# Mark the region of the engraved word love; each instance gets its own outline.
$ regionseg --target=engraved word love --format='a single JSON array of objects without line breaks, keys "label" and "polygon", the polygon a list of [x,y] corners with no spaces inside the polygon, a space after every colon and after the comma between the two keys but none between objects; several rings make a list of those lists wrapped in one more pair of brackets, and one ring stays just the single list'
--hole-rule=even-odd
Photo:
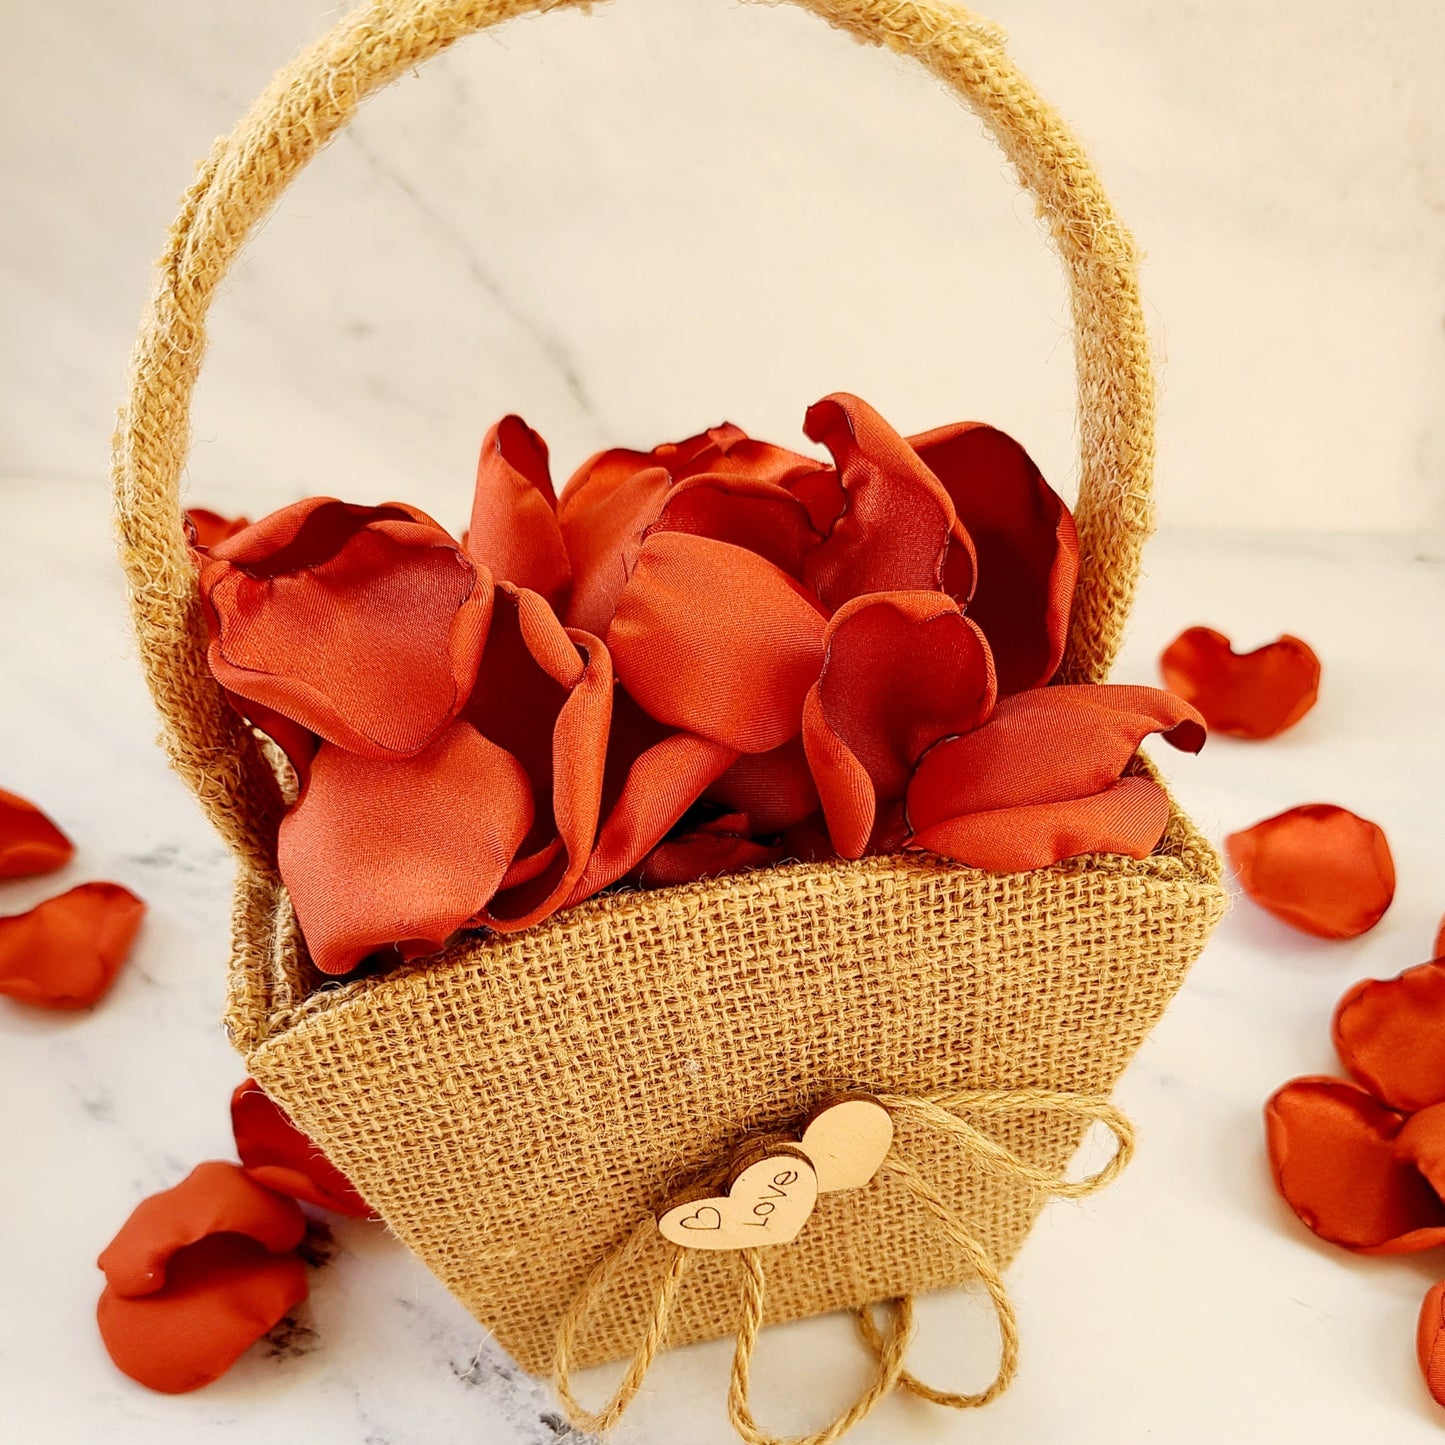
[{"label": "engraved word love", "polygon": [[735,1156],[729,1168],[727,1190],[723,1195],[687,1198],[668,1207],[658,1218],[659,1231],[673,1244],[689,1249],[732,1250],[792,1242],[809,1219],[819,1194],[861,1187],[873,1178],[891,1146],[894,1125],[888,1111],[871,1096],[856,1094],[832,1098],[813,1111],[798,1142],[777,1139],[755,1140]]}]

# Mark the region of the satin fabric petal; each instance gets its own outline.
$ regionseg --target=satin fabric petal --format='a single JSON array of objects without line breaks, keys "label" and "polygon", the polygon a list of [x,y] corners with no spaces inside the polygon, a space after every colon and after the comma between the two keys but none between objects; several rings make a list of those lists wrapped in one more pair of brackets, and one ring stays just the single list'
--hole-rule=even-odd
[{"label": "satin fabric petal", "polygon": [[556,514],[557,504],[550,476],[548,450],[545,441],[517,415],[509,415],[492,428],[484,440],[478,463],[473,506],[466,541],[467,552],[495,578],[537,592],[559,613],[563,610],[572,574]]},{"label": "satin fabric petal", "polygon": [[194,508],[186,510],[184,520],[189,544],[198,551],[205,551],[237,535],[251,525],[246,517],[229,518],[205,508]]},{"label": "satin fabric petal", "polygon": [[[1078,538],[1072,515],[1021,446],[1006,434],[981,423],[965,423],[937,429],[908,439],[923,465],[940,480],[973,547],[977,580],[970,597],[958,596],[989,642],[994,657],[1000,696],[1047,684],[1057,671],[1065,648],[1078,569]],[[950,578],[944,578],[949,591],[957,591]]]},{"label": "satin fabric petal", "polygon": [[900,845],[906,833],[901,806],[918,759],[941,738],[973,730],[989,715],[995,700],[995,681],[989,649],[979,629],[950,598],[937,593],[900,592],[858,598],[842,606],[828,624],[822,673],[807,698],[802,737],[834,846],[842,858],[858,858],[871,849],[884,852]]},{"label": "satin fabric petal", "polygon": [[412,758],[375,760],[325,744],[316,755],[305,791],[281,823],[277,858],[312,958],[323,973],[346,973],[374,951],[398,943],[408,955],[434,953],[492,899],[533,822],[533,806],[527,774],[521,762],[464,721],[457,721],[427,750]]},{"label": "satin fabric petal", "polygon": [[1227,636],[1206,627],[1193,627],[1180,634],[1160,655],[1160,668],[1166,686],[1198,708],[1211,729],[1242,738],[1257,740],[1272,738],[1297,723],[1317,701],[1321,670],[1317,656],[1304,641],[1288,634],[1247,654],[1235,654]]},{"label": "satin fabric petal", "polygon": [[1304,932],[1327,939],[1352,939],[1375,927],[1389,907],[1395,892],[1395,867],[1385,835],[1377,825],[1337,805],[1318,803],[1295,807],[1226,837],[1225,849],[1243,890],[1252,900],[1284,922]]},{"label": "satin fabric petal", "polygon": [[15,878],[44,875],[56,871],[69,862],[75,851],[73,843],[37,806],[16,794],[0,789],[0,878]]},{"label": "satin fabric petal", "polygon": [[959,814],[1088,795],[1117,780],[1145,738],[1156,732],[1178,749],[1194,754],[1203,746],[1206,732],[1198,715],[1186,702],[1158,689],[1105,683],[1101,685],[1058,685],[1028,691],[1000,701],[986,725],[972,734],[941,743],[920,763],[909,798],[910,819],[920,828]]},{"label": "satin fabric petal", "polygon": [[636,875],[637,886],[650,888],[674,886],[753,868],[771,866],[783,856],[781,844],[764,844],[754,841],[749,820],[742,814],[732,814],[711,821],[665,839],[645,858]]},{"label": "satin fabric petal", "polygon": [[1445,1102],[1419,1110],[1409,1116],[1395,1141],[1395,1151],[1397,1158],[1408,1161],[1416,1167],[1438,1195],[1445,1199]]},{"label": "satin fabric petal", "polygon": [[620,686],[614,690],[610,739],[605,769],[601,811],[602,821],[594,848],[568,902],[577,903],[631,873],[708,788],[739,758],[736,751],[719,743],[667,727],[646,714]]},{"label": "satin fabric petal", "polygon": [[1417,1324],[1416,1348],[1418,1361],[1427,1389],[1437,1404],[1445,1405],[1445,1280],[1430,1287],[1423,1300]]},{"label": "satin fabric petal", "polygon": [[212,1383],[229,1370],[251,1345],[268,1333],[308,1296],[308,1279],[305,1265],[295,1253],[271,1254],[247,1239],[220,1233],[195,1244],[172,1259],[166,1286],[160,1293],[129,1299],[106,1287],[97,1305],[97,1325],[108,1353],[119,1370],[146,1388],[165,1394],[188,1393]]},{"label": "satin fabric petal", "polygon": [[233,1134],[241,1164],[249,1177],[268,1189],[346,1216],[375,1217],[374,1212],[340,1171],[252,1079],[247,1079],[233,1092],[230,1107]]},{"label": "satin fabric petal", "polygon": [[108,992],[129,955],[147,909],[143,901],[120,884],[91,881],[45,901],[25,913],[0,918],[0,993],[27,1004],[61,1011],[91,1007]]},{"label": "satin fabric petal", "polygon": [[908,840],[908,847],[937,854],[985,871],[1014,872],[1049,867],[1068,858],[1103,853],[1144,859],[1157,848],[1169,820],[1170,804],[1164,789],[1147,777],[1128,777],[1113,782],[1092,795],[958,816],[918,831]]},{"label": "satin fabric petal", "polygon": [[1404,1254],[1445,1244],[1445,1205],[1412,1163],[1397,1156],[1396,1141],[1407,1120],[1354,1084],[1330,1078],[1310,1077],[1291,1081],[1275,1093],[1265,1105],[1267,1146],[1276,1187],[1302,1222],[1319,1237],[1352,1251],[1370,1254]]},{"label": "satin fabric petal", "polygon": [[765,837],[780,833],[813,816],[821,806],[801,735],[768,752],[743,755],[703,794],[706,800],[724,807],[728,812],[746,816],[752,837]]},{"label": "satin fabric petal", "polygon": [[1445,1102],[1445,963],[1436,962],[1414,967],[1389,980],[1363,980],[1341,998],[1333,1019],[1333,1038],[1339,1057],[1348,1072],[1377,1097],[1399,1111],[1414,1111]]},{"label": "satin fabric petal", "polygon": [[746,477],[703,475],[678,483],[670,492],[655,523],[648,529],[647,536],[674,533],[703,537],[740,548],[765,559],[792,578],[801,579],[807,557],[823,538],[812,525],[806,506],[778,483]]},{"label": "satin fabric petal", "polygon": [[519,931],[551,915],[569,899],[588,862],[598,831],[614,692],[612,665],[606,646],[586,633],[564,630],[539,596],[521,591],[515,596],[515,639],[494,657],[494,645],[513,637],[504,591],[499,589],[497,616],[479,678],[478,695],[465,714],[481,731],[523,763],[534,805],[534,823],[493,900],[478,916],[478,922],[501,931]]},{"label": "satin fabric petal", "polygon": [[958,521],[947,492],[910,445],[867,404],[847,393],[836,393],[811,406],[805,417],[805,433],[832,453],[847,502],[827,538],[808,558],[806,580],[830,613],[850,599],[872,593],[915,590],[944,591],[964,606],[972,596],[977,571],[972,542]]},{"label": "satin fabric petal", "polygon": [[133,1297],[154,1294],[165,1286],[169,1263],[178,1252],[213,1234],[243,1235],[272,1254],[294,1249],[305,1235],[306,1222],[299,1205],[256,1182],[240,1166],[224,1161],[208,1161],[197,1166],[177,1185],[141,1200],[97,1260],[109,1286],[119,1295]]},{"label": "satin fabric petal", "polygon": [[291,719],[331,743],[369,757],[411,756],[428,746],[458,714],[470,692],[487,633],[492,601],[491,579],[425,514],[397,503],[369,509],[318,497],[283,509],[213,548],[201,566],[200,585],[211,635],[208,657],[212,672],[225,689]]},{"label": "satin fabric petal", "polygon": [[565,619],[568,625],[605,637],[620,593],[630,573],[644,532],[655,522],[672,485],[703,473],[752,478],[781,485],[818,468],[818,462],[746,437],[740,429],[726,424],[678,443],[664,444],[647,453],[615,448],[592,456],[572,477],[559,500],[557,517],[573,572],[573,588]]},{"label": "satin fabric petal", "polygon": [[796,735],[801,727],[803,700],[822,666],[825,619],[799,585],[773,564],[738,547],[700,537],[662,533],[647,538],[621,597],[606,639],[617,676],[632,698],[656,720],[744,753],[767,752]]}]

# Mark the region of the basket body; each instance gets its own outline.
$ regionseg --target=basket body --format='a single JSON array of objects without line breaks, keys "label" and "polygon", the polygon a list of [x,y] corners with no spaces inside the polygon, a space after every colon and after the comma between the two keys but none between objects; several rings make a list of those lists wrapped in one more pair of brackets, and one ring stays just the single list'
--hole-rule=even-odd
[{"label": "basket body", "polygon": [[[239,896],[231,1029],[255,1077],[318,1143],[401,1237],[530,1372],[549,1370],[556,1320],[598,1258],[619,1245],[637,1221],[753,1129],[791,1122],[820,1098],[843,1089],[917,1094],[944,1087],[1043,1087],[1106,1094],[1181,982],[1225,906],[1214,851],[1177,812],[1159,853],[1145,861],[1093,857],[1030,873],[996,876],[915,857],[781,867],[668,890],[601,897],[521,935],[477,940],[402,972],[314,994],[288,904],[270,884],[244,883]],[[768,1255],[768,1319],[784,1320],[963,1281],[969,1273],[928,1219],[882,1176],[866,1189],[825,1197],[800,1238]],[[904,1135],[899,1142],[1003,1266],[1016,1254],[1040,1207],[1028,1187],[969,1171],[940,1144]],[[710,1254],[689,1274],[667,1338],[671,1345],[733,1333],[737,1310],[736,1257]],[[641,1335],[661,1238],[614,1287],[579,1344],[578,1364],[628,1355]],[[1026,1114],[991,1126],[1010,1149],[1049,1169],[1062,1168],[1079,1141],[1080,1126]]]}]

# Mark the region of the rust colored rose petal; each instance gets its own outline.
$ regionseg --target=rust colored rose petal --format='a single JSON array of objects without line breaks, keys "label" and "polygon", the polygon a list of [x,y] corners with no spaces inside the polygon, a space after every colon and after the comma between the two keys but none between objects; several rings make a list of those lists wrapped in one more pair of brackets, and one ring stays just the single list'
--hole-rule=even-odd
[{"label": "rust colored rose petal", "polygon": [[74,844],[37,806],[16,794],[0,789],[0,878],[36,876],[56,871],[70,861],[74,853]]},{"label": "rust colored rose petal", "polygon": [[1143,858],[1155,848],[1167,824],[1170,806],[1162,789],[1149,778],[1122,776],[1144,738],[1156,732],[1181,750],[1197,752],[1206,738],[1198,715],[1183,701],[1159,689],[1109,685],[1072,685],[1030,689],[1002,700],[988,722],[971,732],[942,741],[924,756],[907,790],[908,819],[916,834],[910,844],[987,870],[1008,871],[1041,867],[1081,854],[1103,852]]},{"label": "rust colored rose petal", "polygon": [[1063,657],[1078,569],[1077,531],[1070,510],[1046,482],[1023,448],[1005,433],[980,423],[961,423],[908,438],[920,459],[942,482],[976,553],[977,583],[968,607],[968,616],[981,628],[993,652],[1001,697],[1049,682]]},{"label": "rust colored rose petal", "polygon": [[897,847],[903,838],[902,803],[918,761],[940,738],[969,733],[987,718],[994,704],[996,689],[992,659],[982,633],[951,598],[940,593],[902,592],[859,597],[841,607],[828,624],[825,661],[818,682],[810,692],[803,720],[803,741],[836,850],[844,859]]},{"label": "rust colored rose petal", "polygon": [[281,714],[331,743],[372,758],[412,756],[431,744],[460,712],[469,695],[486,640],[493,599],[492,579],[426,514],[400,504],[363,508],[322,497],[285,507],[210,550],[200,569],[200,586],[211,639],[207,657],[213,674],[227,691]]},{"label": "rust colored rose petal", "polygon": [[1235,653],[1227,636],[1206,627],[1193,627],[1180,634],[1163,652],[1159,662],[1166,686],[1198,709],[1211,729],[1246,739],[1270,739],[1297,723],[1316,703],[1321,671],[1318,657],[1302,639],[1288,635],[1246,654]]},{"label": "rust colored rose petal", "polygon": [[371,952],[397,943],[416,956],[435,952],[494,896],[533,821],[533,802],[526,772],[516,758],[464,721],[457,721],[419,756],[377,761],[325,744],[314,759],[305,793],[281,822],[278,856],[312,958],[324,973],[347,973]]},{"label": "rust colored rose petal", "polygon": [[251,524],[246,517],[229,518],[205,508],[193,508],[186,511],[185,516],[191,545],[201,551],[205,551],[237,535]]},{"label": "rust colored rose petal", "polygon": [[784,851],[780,844],[762,844],[751,838],[749,824],[745,815],[734,813],[664,840],[644,860],[636,875],[639,886],[646,888],[672,886],[753,868],[766,867],[779,861]]},{"label": "rust colored rose petal", "polygon": [[210,1384],[226,1372],[252,1344],[266,1334],[308,1295],[307,1268],[294,1253],[274,1254],[250,1240],[233,1234],[215,1234],[185,1249],[172,1258],[164,1289],[142,1297],[127,1297],[108,1287],[102,1294],[97,1309],[97,1323],[109,1356],[123,1373],[149,1389],[168,1394],[186,1393]]},{"label": "rust colored rose petal", "polygon": [[633,871],[674,826],[698,797],[738,760],[737,752],[719,743],[667,727],[646,714],[621,687],[614,689],[610,739],[606,758],[598,835],[588,862],[569,899],[569,904],[581,901]]},{"label": "rust colored rose petal", "polygon": [[233,1133],[242,1166],[250,1177],[267,1188],[339,1213],[359,1217],[374,1217],[374,1213],[341,1172],[254,1081],[248,1078],[234,1091],[230,1105]]},{"label": "rust colored rose petal", "polygon": [[678,533],[656,533],[643,544],[606,638],[617,676],[630,695],[656,720],[743,752],[767,752],[797,735],[802,725],[803,702],[823,663],[825,618],[796,582],[763,557],[726,543]]},{"label": "rust colored rose petal", "polygon": [[754,837],[780,833],[811,817],[821,805],[800,735],[768,753],[742,755],[707,791],[705,799],[746,816]]},{"label": "rust colored rose petal", "polygon": [[1445,1280],[1430,1287],[1423,1300],[1418,1320],[1416,1345],[1419,1365],[1429,1393],[1438,1404],[1445,1405]]},{"label": "rust colored rose petal", "polygon": [[1302,1222],[1321,1238],[1352,1251],[1376,1254],[1413,1252],[1445,1244],[1445,1205],[1412,1161],[1399,1155],[1397,1141],[1407,1117],[1385,1106],[1355,1084],[1332,1078],[1312,1077],[1290,1081],[1273,1095],[1265,1107],[1267,1147],[1276,1187]]},{"label": "rust colored rose petal", "polygon": [[1445,1102],[1422,1109],[1408,1117],[1395,1142],[1396,1157],[1412,1163],[1438,1194],[1445,1198]]},{"label": "rust colored rose petal", "polygon": [[89,882],[43,902],[25,913],[0,918],[0,993],[24,1003],[55,1009],[78,1009],[92,1006],[108,991],[129,954],[145,913],[145,903],[122,885],[106,882]]},{"label": "rust colored rose petal", "polygon": [[805,576],[819,598],[832,611],[852,598],[874,593],[916,590],[943,590],[964,606],[973,594],[978,569],[972,541],[958,519],[947,491],[910,445],[875,410],[855,396],[838,392],[813,405],[806,414],[804,429],[809,438],[826,446],[833,455],[847,502],[825,541],[808,556]]},{"label": "rust colored rose petal", "polygon": [[556,514],[557,505],[549,470],[548,449],[543,439],[518,416],[508,415],[489,431],[483,443],[477,469],[474,502],[465,545],[473,559],[490,570],[495,578],[538,593],[560,612],[570,584],[571,572]]},{"label": "rust colored rose petal", "polygon": [[1333,1022],[1333,1037],[1340,1060],[1352,1076],[1384,1102],[1406,1112],[1445,1102],[1445,965],[1435,962],[1414,967],[1389,980],[1363,980],[1348,991],[1337,1006]]},{"label": "rust colored rose petal", "polygon": [[272,1254],[294,1249],[305,1235],[305,1217],[297,1204],[254,1181],[240,1166],[226,1161],[208,1161],[197,1166],[177,1185],[141,1200],[97,1261],[111,1289],[120,1296],[131,1297],[154,1294],[166,1285],[168,1266],[174,1254],[216,1233],[243,1235]]},{"label": "rust colored rose petal", "polygon": [[1394,864],[1385,835],[1377,825],[1337,805],[1318,803],[1295,807],[1226,838],[1226,852],[1246,894],[1267,911],[1303,932],[1327,939],[1352,939],[1374,927],[1389,907],[1395,892]]}]

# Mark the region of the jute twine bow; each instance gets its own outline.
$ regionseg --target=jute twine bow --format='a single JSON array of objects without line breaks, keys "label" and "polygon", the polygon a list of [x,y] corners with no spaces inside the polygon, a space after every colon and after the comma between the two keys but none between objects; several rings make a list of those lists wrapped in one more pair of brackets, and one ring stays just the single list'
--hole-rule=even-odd
[{"label": "jute twine bow", "polygon": [[[1105,1097],[1026,1087],[1014,1090],[943,1090],[920,1096],[876,1095],[897,1123],[913,1123],[949,1139],[977,1167],[1028,1185],[1041,1196],[1078,1200],[1108,1186],[1128,1164],[1136,1147],[1132,1125]],[[764,1315],[765,1279],[761,1249],[740,1250],[742,1273],[737,1333],[728,1396],[729,1419],[746,1445],[833,1445],[897,1387],[947,1408],[966,1409],[986,1405],[1006,1391],[1018,1367],[1017,1319],[999,1268],[970,1226],[936,1192],[894,1142],[879,1171],[897,1177],[909,1194],[937,1223],[986,1290],[994,1310],[1000,1337],[999,1363],[992,1381],[980,1391],[940,1391],[907,1372],[904,1359],[913,1328],[913,1300],[908,1294],[889,1301],[890,1320],[881,1332],[869,1306],[854,1310],[858,1331],[876,1358],[876,1368],[865,1391],[827,1426],[806,1436],[783,1439],[758,1427],[749,1404],[750,1367]],[[668,1242],[646,1329],[612,1398],[596,1412],[585,1408],[573,1393],[569,1374],[577,1336],[593,1305],[658,1230],[652,1214],[640,1219],[622,1246],[599,1261],[558,1323],[554,1361],[554,1384],[575,1428],[603,1433],[616,1426],[635,1397],[663,1345],[677,1292],[697,1257],[695,1252]],[[970,1121],[1021,1112],[1039,1112],[1108,1127],[1118,1143],[1104,1167],[1078,1180],[1068,1180],[1025,1161]]]}]

